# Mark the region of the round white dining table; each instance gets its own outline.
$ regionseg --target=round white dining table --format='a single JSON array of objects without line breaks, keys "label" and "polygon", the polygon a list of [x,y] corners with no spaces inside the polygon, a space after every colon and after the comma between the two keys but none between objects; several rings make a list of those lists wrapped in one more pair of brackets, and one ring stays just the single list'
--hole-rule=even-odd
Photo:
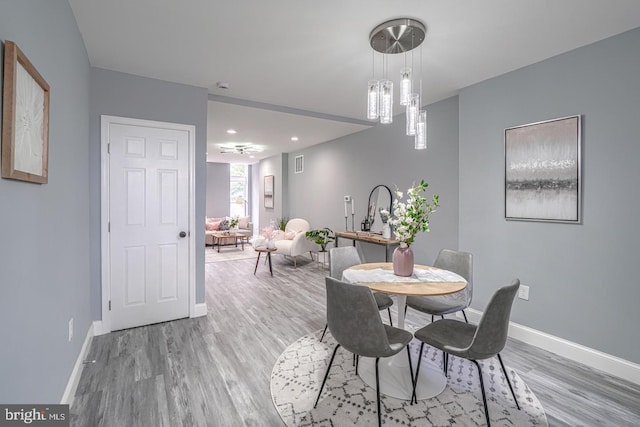
[{"label": "round white dining table", "polygon": [[[397,296],[397,321],[396,326],[405,330],[405,308],[407,296],[435,296],[451,294],[463,290],[467,284],[465,279],[453,272],[425,265],[415,265],[413,275],[408,277],[396,276],[393,272],[393,263],[367,263],[350,267],[343,272],[342,281],[366,286],[374,291]],[[379,359],[379,381],[381,393],[394,398],[410,400],[413,388],[412,381],[409,370],[407,354],[405,350],[391,357]],[[441,393],[446,386],[447,379],[441,367],[423,360],[420,370],[421,374],[416,389],[416,395],[419,400],[431,398]],[[358,374],[365,383],[375,389],[375,358],[360,357]],[[414,373],[417,365],[413,362]]]}]

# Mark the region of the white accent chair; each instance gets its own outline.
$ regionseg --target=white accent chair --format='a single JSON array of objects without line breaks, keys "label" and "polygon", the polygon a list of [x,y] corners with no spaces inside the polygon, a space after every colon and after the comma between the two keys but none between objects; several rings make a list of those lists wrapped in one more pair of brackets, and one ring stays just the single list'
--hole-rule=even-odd
[{"label": "white accent chair", "polygon": [[307,252],[311,252],[317,248],[317,245],[312,241],[306,238],[305,233],[311,229],[308,221],[300,218],[295,218],[288,221],[285,230],[285,237],[289,233],[295,232],[295,237],[290,240],[286,238],[276,240],[275,243],[277,250],[274,254],[279,254],[293,258],[294,263],[294,267],[297,267],[297,257]]}]

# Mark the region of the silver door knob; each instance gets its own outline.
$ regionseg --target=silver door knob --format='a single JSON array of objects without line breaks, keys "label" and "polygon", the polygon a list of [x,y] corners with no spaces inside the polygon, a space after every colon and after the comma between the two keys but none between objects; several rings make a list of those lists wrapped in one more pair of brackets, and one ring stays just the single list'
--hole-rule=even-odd
[{"label": "silver door knob", "polygon": [[181,231],[179,234],[179,237],[184,238],[188,235],[187,234],[185,231]]}]

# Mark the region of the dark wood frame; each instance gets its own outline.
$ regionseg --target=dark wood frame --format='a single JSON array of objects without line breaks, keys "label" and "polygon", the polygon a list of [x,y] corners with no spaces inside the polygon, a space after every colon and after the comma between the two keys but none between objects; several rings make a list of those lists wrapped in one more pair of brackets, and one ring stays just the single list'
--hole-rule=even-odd
[{"label": "dark wood frame", "polygon": [[[4,66],[3,103],[2,138],[2,177],[35,183],[46,184],[48,180],[48,144],[49,122],[49,100],[50,90],[49,85],[14,42],[5,40]],[[42,167],[40,173],[32,173],[16,169],[16,152],[21,141],[16,141],[16,100],[22,96],[17,85],[17,71],[18,65],[22,66],[32,79],[43,90],[43,132],[41,140],[37,142],[42,144]]]}]

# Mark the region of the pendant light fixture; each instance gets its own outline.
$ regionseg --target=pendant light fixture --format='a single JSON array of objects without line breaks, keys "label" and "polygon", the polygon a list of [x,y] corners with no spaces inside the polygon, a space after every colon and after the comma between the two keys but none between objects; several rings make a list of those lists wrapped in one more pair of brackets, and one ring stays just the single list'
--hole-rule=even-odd
[{"label": "pendant light fixture", "polygon": [[368,100],[367,119],[372,120],[377,120],[379,116],[379,106],[380,86],[380,82],[376,80],[368,80]]},{"label": "pendant light fixture", "polygon": [[[425,25],[419,21],[409,18],[402,18],[388,21],[381,24],[374,28],[369,37],[370,45],[375,51],[383,54],[383,79],[378,82],[372,79],[368,83],[368,101],[367,118],[371,120],[379,119],[382,124],[392,123],[393,117],[393,82],[387,78],[386,55],[390,54],[405,53],[421,45],[425,37],[426,31]],[[406,55],[405,57],[405,65],[400,72],[400,105],[407,106],[407,135],[416,135],[416,133],[420,104],[420,95],[412,92],[412,69],[406,66]],[[377,103],[377,116],[375,113]]]},{"label": "pendant light fixture", "polygon": [[409,136],[414,136],[416,133],[416,124],[417,124],[420,105],[420,97],[418,93],[413,93],[409,95],[409,102],[406,108],[406,134]]},{"label": "pendant light fixture", "polygon": [[416,130],[414,148],[417,150],[422,150],[427,148],[426,144],[427,126],[427,114],[426,110],[421,110],[418,116],[418,120],[416,126]]},{"label": "pendant light fixture", "polygon": [[384,124],[388,124],[392,123],[393,115],[393,81],[385,79],[380,82],[380,123]]},{"label": "pendant light fixture", "polygon": [[[416,131],[414,145],[414,149],[419,150],[423,150],[427,148],[427,114],[426,110],[419,110],[416,126]],[[419,83],[420,97],[422,97],[422,47],[420,50],[420,78]]]},{"label": "pendant light fixture", "polygon": [[[405,66],[400,71],[400,99],[399,104],[403,106],[408,105],[409,101],[409,96],[411,93],[412,86],[411,75],[411,67],[406,67],[406,63]],[[406,59],[406,53],[405,56]]]},{"label": "pendant light fixture", "polygon": [[368,81],[368,96],[367,100],[368,104],[367,111],[367,119],[372,120],[377,120],[379,116],[380,85],[379,81],[375,79],[375,55],[372,51],[372,75],[371,80]]}]

